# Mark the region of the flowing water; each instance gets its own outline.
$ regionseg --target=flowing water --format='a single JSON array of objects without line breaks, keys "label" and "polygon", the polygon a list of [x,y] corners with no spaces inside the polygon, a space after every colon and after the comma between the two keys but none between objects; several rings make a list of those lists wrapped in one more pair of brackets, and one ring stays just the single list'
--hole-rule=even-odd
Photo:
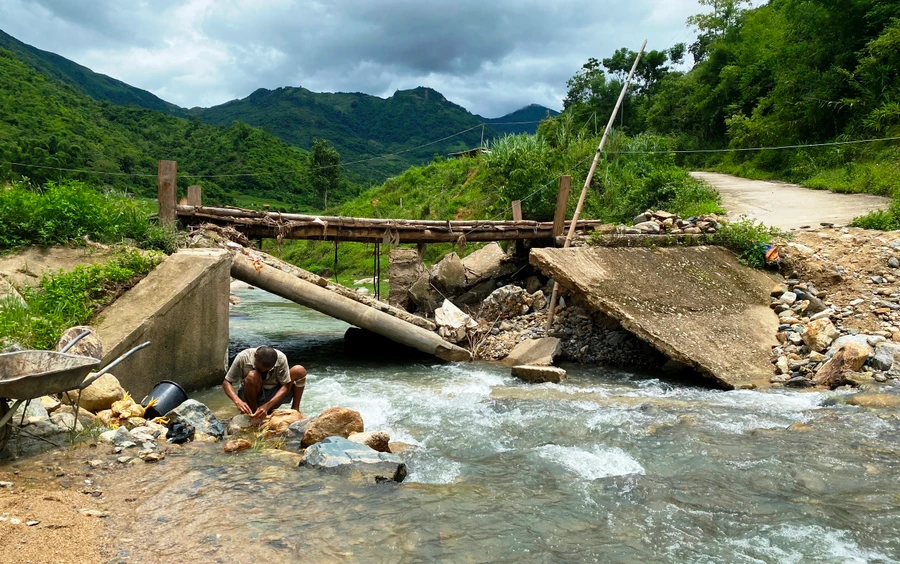
[{"label": "flowing water", "polygon": [[[133,551],[123,550],[123,558],[139,561],[137,546],[173,561],[267,561],[429,562],[895,562],[900,556],[900,443],[898,411],[835,405],[839,393],[717,391],[671,383],[653,377],[595,367],[571,367],[565,384],[526,385],[510,377],[507,369],[483,363],[441,365],[388,358],[360,360],[344,349],[341,337],[346,325],[257,290],[245,290],[232,313],[232,351],[263,343],[273,344],[310,370],[301,410],[314,414],[333,405],[361,411],[367,430],[381,430],[414,447],[405,454],[411,474],[403,484],[368,485],[274,463],[261,452],[226,458],[217,447],[166,461],[172,473],[165,487],[151,474],[128,486],[150,498],[142,503]],[[197,396],[223,414],[235,413],[218,389]]]}]

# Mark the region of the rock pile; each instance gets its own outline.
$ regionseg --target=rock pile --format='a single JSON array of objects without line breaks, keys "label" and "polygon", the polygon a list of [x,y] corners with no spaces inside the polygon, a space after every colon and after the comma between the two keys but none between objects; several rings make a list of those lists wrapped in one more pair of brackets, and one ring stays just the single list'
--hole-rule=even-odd
[{"label": "rock pile", "polygon": [[[777,337],[780,344],[771,351],[776,374],[770,381],[774,383],[797,387],[823,386],[833,388],[847,384],[857,386],[867,383],[897,380],[900,373],[900,348],[900,331],[891,324],[882,330],[865,333],[843,327],[843,321],[856,315],[856,308],[867,305],[882,310],[879,314],[888,318],[887,323],[893,323],[893,312],[900,310],[900,295],[888,289],[876,288],[871,302],[860,297],[842,308],[829,301],[822,301],[813,283],[803,283],[795,278],[773,287],[771,308],[778,314],[780,323]],[[894,306],[879,308],[883,304]]]},{"label": "rock pile", "polygon": [[649,210],[633,218],[633,226],[620,228],[626,234],[669,234],[673,235],[684,234],[712,234],[717,232],[722,226],[720,218],[714,214],[710,214],[682,219],[678,215],[661,210],[656,211]]}]

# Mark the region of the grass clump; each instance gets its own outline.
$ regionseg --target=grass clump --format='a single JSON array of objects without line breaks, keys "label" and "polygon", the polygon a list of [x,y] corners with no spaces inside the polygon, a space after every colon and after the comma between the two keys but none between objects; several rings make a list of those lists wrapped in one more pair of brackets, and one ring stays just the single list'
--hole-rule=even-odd
[{"label": "grass clump", "polygon": [[779,237],[786,237],[785,233],[775,228],[766,226],[761,222],[756,222],[742,217],[740,220],[726,224],[711,237],[711,242],[729,249],[738,254],[741,263],[751,267],[762,269],[766,267],[766,254],[774,240]]},{"label": "grass clump", "polygon": [[72,326],[85,324],[104,307],[110,303],[120,294],[134,285],[161,261],[162,255],[155,252],[145,253],[135,250],[122,252],[106,263],[79,266],[69,272],[60,271],[43,275],[37,288],[25,287],[21,291],[24,304],[15,299],[8,298],[0,302],[0,341],[8,340],[30,349],[53,349],[63,331]]},{"label": "grass clump", "polygon": [[159,225],[151,221],[151,215],[146,207],[128,197],[101,192],[79,181],[48,182],[43,188],[34,188],[21,181],[0,189],[0,250],[12,249],[28,245],[49,246],[83,242],[85,237],[97,243],[115,243],[130,241],[140,248],[160,250],[171,254],[176,247],[174,230]]}]

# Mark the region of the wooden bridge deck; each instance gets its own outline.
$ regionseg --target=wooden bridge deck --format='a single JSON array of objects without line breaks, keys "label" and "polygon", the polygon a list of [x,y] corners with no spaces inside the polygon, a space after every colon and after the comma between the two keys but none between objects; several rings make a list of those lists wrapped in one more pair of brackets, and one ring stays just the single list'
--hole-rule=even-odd
[{"label": "wooden bridge deck", "polygon": [[[216,208],[200,206],[178,205],[175,210],[177,217],[185,224],[193,225],[207,223],[234,228],[251,238],[273,238],[390,243],[458,243],[463,242],[544,239],[551,239],[568,229],[570,222],[554,226],[554,222],[541,222],[524,220],[514,221],[483,221],[477,220],[453,221],[359,218],[328,216],[319,216],[225,208]],[[595,220],[580,220],[575,229],[581,233],[600,229],[602,222]]]}]

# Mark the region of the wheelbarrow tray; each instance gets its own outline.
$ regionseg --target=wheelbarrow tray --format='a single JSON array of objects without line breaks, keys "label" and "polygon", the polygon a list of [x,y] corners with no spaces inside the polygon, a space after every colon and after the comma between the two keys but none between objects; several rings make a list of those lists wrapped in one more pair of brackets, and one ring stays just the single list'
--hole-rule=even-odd
[{"label": "wheelbarrow tray", "polygon": [[102,361],[93,358],[50,351],[31,350],[0,354],[0,398],[28,400],[67,391],[80,389],[85,379]]}]

